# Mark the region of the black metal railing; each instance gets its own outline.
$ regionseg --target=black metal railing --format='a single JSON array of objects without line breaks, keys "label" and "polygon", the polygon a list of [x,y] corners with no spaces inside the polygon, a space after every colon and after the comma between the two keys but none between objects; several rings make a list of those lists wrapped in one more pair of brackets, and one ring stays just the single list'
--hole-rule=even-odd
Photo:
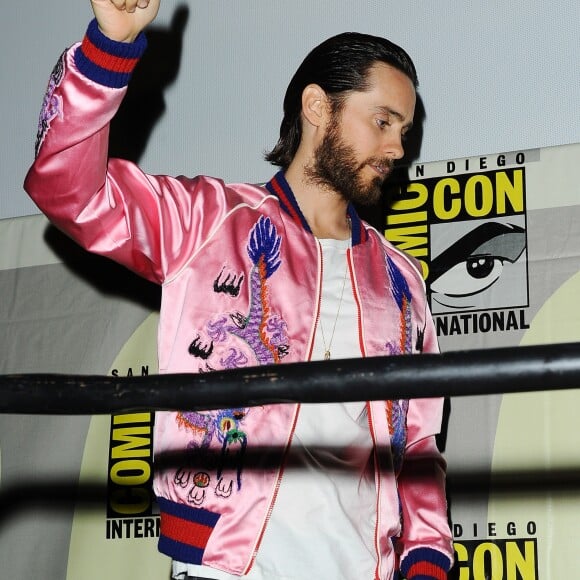
[{"label": "black metal railing", "polygon": [[230,370],[201,374],[171,374],[128,377],[85,375],[29,374],[0,376],[0,413],[84,415],[112,413],[137,410],[203,410],[293,402],[314,403],[482,395],[578,388],[580,384],[580,343],[558,344],[460,351],[437,355],[431,354],[379,357],[295,363]]}]

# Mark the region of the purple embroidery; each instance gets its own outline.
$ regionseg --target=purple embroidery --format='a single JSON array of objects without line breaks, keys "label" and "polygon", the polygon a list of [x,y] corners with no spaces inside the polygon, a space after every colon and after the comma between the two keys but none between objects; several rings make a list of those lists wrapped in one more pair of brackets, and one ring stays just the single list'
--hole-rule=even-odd
[{"label": "purple embroidery", "polygon": [[225,369],[229,369],[240,368],[247,366],[249,362],[247,356],[243,353],[233,348],[229,348],[229,355],[225,358],[221,358],[220,361],[221,366]]},{"label": "purple embroidery", "polygon": [[52,120],[58,116],[62,116],[62,100],[60,96],[54,94],[56,89],[60,86],[64,75],[64,69],[65,53],[63,53],[54,68],[49,78],[48,86],[43,101],[38,124],[38,128],[35,149],[35,156],[38,157],[43,142],[50,128]]},{"label": "purple embroidery", "polygon": [[250,274],[250,307],[247,317],[238,312],[231,315],[232,325],[228,326],[227,331],[243,340],[250,346],[259,364],[264,365],[279,363],[282,355],[287,353],[287,345],[280,343],[281,334],[273,341],[268,330],[268,325],[273,321],[275,329],[283,329],[278,318],[271,314],[267,279],[274,274],[281,264],[280,257],[281,238],[277,233],[276,229],[269,218],[261,216],[256,223],[251,232],[247,250],[254,266]]},{"label": "purple embroidery", "polygon": [[[206,333],[210,341],[202,341],[199,333],[190,345],[189,353],[206,361],[212,354],[216,343],[226,343],[228,335],[236,336],[247,345],[260,365],[277,364],[289,351],[287,328],[286,322],[277,315],[272,313],[270,307],[268,279],[277,271],[281,263],[280,256],[281,239],[270,219],[261,215],[250,232],[247,251],[253,265],[249,275],[250,303],[248,313],[243,313],[238,311],[230,312],[227,316],[223,314],[206,323]],[[220,362],[222,368],[238,368],[250,364],[250,357],[240,347],[236,348],[231,347],[227,355],[221,355]],[[221,284],[224,268],[216,280]],[[231,274],[224,279],[232,283],[234,279]],[[243,280],[243,274],[238,274],[235,280]]]},{"label": "purple embroidery", "polygon": [[228,319],[225,315],[213,321],[208,322],[206,326],[207,333],[210,338],[215,342],[224,342],[227,337],[227,332],[226,328],[228,321]]},{"label": "purple embroidery", "polygon": [[[271,312],[268,279],[279,269],[281,239],[270,219],[262,216],[257,221],[250,232],[247,248],[248,255],[252,262],[249,278],[250,303],[247,313],[236,311],[220,315],[206,323],[205,333],[196,333],[188,349],[189,354],[207,362],[206,367],[210,370],[209,362],[215,363],[218,359],[221,369],[232,369],[251,365],[251,353],[260,365],[277,363],[289,352],[287,324],[281,317]],[[181,412],[177,414],[177,424],[191,432],[188,449],[196,454],[196,470],[204,461],[207,473],[215,469],[215,479],[211,476],[213,491],[218,497],[229,498],[234,489],[240,490],[242,485],[242,473],[245,451],[248,443],[246,434],[241,429],[241,423],[249,411],[245,409],[228,409],[203,413],[197,412]],[[226,273],[224,267],[214,282],[213,290],[217,293],[224,293],[235,297],[241,288],[245,275]],[[177,484],[188,489],[192,484],[193,471],[185,465],[176,474]],[[200,506],[206,498],[206,489],[197,485],[190,488],[189,501]],[[221,443],[221,453],[218,459],[210,453],[210,446],[215,447],[217,442]],[[240,340],[236,346],[230,346],[227,339],[233,335]]]},{"label": "purple embroidery", "polygon": [[274,315],[268,320],[266,325],[266,329],[270,335],[271,343],[279,347],[285,345],[287,345],[288,341],[287,328],[287,323],[278,316]]}]

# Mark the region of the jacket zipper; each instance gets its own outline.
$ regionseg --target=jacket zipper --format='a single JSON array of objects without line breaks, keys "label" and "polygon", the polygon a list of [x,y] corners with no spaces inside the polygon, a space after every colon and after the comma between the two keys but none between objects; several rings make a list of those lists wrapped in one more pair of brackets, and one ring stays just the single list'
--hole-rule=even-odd
[{"label": "jacket zipper", "polygon": [[352,255],[352,248],[347,249],[347,262],[349,269],[352,291],[356,304],[357,322],[359,345],[362,358],[366,357],[366,348],[364,342],[364,337],[362,327],[363,326],[361,301],[358,292],[355,275],[354,267],[354,263]]},{"label": "jacket zipper", "polygon": [[[271,501],[250,561],[244,572],[244,576],[248,574],[254,565],[264,534],[269,522],[280,487],[282,478],[284,472],[286,459],[290,449],[297,422],[300,409],[299,402],[296,407],[295,413],[290,433],[275,486]],[[311,360],[314,344],[314,340],[315,330],[319,322],[321,304],[322,284],[323,264],[321,243],[317,241],[317,248],[320,267],[318,280],[315,322],[311,330],[311,333],[308,350],[308,354],[306,360]]]},{"label": "jacket zipper", "polygon": [[316,309],[316,313],[313,326],[311,330],[310,343],[309,343],[307,359],[309,361],[311,360],[314,347],[316,330],[320,322],[322,295],[322,285],[324,270],[324,264],[322,248],[320,241],[316,240],[317,245],[318,259],[320,265],[318,269],[317,292]]},{"label": "jacket zipper", "polygon": [[[372,416],[372,408],[370,402],[365,403],[367,410],[367,418],[369,431],[373,444],[375,478],[376,496],[376,515],[374,535],[374,541],[376,556],[375,580],[380,580],[381,556],[379,545],[381,482],[379,464],[377,453],[377,445]],[[366,357],[366,348],[364,342],[362,311],[362,307],[355,276],[354,265],[354,261],[352,255],[352,248],[347,249],[347,255],[352,287],[352,291],[356,304],[358,327],[360,351],[363,358]]]},{"label": "jacket zipper", "polygon": [[380,513],[381,483],[379,461],[377,454],[377,449],[376,440],[372,418],[372,408],[369,401],[366,402],[367,412],[367,418],[369,427],[369,431],[373,442],[374,463],[376,494],[376,515],[374,535],[374,541],[376,553],[376,559],[375,580],[380,579],[381,556],[379,546]]},{"label": "jacket zipper", "polygon": [[269,507],[266,515],[250,561],[243,574],[246,575],[250,572],[254,564],[262,541],[271,516],[281,483],[282,478],[285,468],[286,459],[290,449],[297,422],[300,406],[300,404],[297,404],[291,430],[279,471]]}]

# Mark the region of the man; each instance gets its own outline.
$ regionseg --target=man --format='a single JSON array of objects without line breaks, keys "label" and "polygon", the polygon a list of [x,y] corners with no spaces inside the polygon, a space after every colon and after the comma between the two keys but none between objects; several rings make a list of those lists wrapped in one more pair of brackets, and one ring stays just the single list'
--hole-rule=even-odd
[{"label": "man", "polygon": [[[203,175],[193,179],[146,175],[133,163],[107,158],[108,125],[124,96],[132,69],[145,49],[144,27],[156,17],[159,0],[92,0],[95,17],[83,42],[65,53],[53,73],[41,116],[35,160],[24,187],[52,221],[87,249],[108,256],[163,286],[158,344],[160,372],[209,372],[218,369],[319,359],[438,351],[422,280],[415,263],[360,220],[351,202],[373,203],[395,160],[403,156],[402,140],[413,119],[417,82],[413,63],[403,50],[386,40],[350,32],[330,39],[309,53],[288,86],[279,142],[267,158],[282,169],[264,186],[226,183]],[[173,578],[251,579],[392,579],[400,572],[410,580],[445,579],[453,558],[444,491],[444,464],[434,442],[441,425],[442,400],[402,400],[323,405],[277,405],[216,411],[157,413],[155,426],[156,490],[161,512],[160,550],[173,559]]]}]

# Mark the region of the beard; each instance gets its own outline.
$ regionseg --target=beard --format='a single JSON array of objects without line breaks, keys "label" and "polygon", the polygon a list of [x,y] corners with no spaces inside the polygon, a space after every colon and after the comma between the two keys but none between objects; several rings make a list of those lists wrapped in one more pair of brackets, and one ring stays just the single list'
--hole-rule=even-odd
[{"label": "beard", "polygon": [[[376,204],[382,196],[382,185],[393,169],[393,160],[386,158],[369,158],[363,163],[357,162],[355,150],[346,143],[339,132],[340,123],[336,120],[327,131],[314,153],[314,163],[305,169],[306,174],[312,181],[325,188],[335,191],[347,201],[368,206]],[[363,179],[362,173],[366,166],[373,166],[383,168],[384,173],[367,180]]]}]

